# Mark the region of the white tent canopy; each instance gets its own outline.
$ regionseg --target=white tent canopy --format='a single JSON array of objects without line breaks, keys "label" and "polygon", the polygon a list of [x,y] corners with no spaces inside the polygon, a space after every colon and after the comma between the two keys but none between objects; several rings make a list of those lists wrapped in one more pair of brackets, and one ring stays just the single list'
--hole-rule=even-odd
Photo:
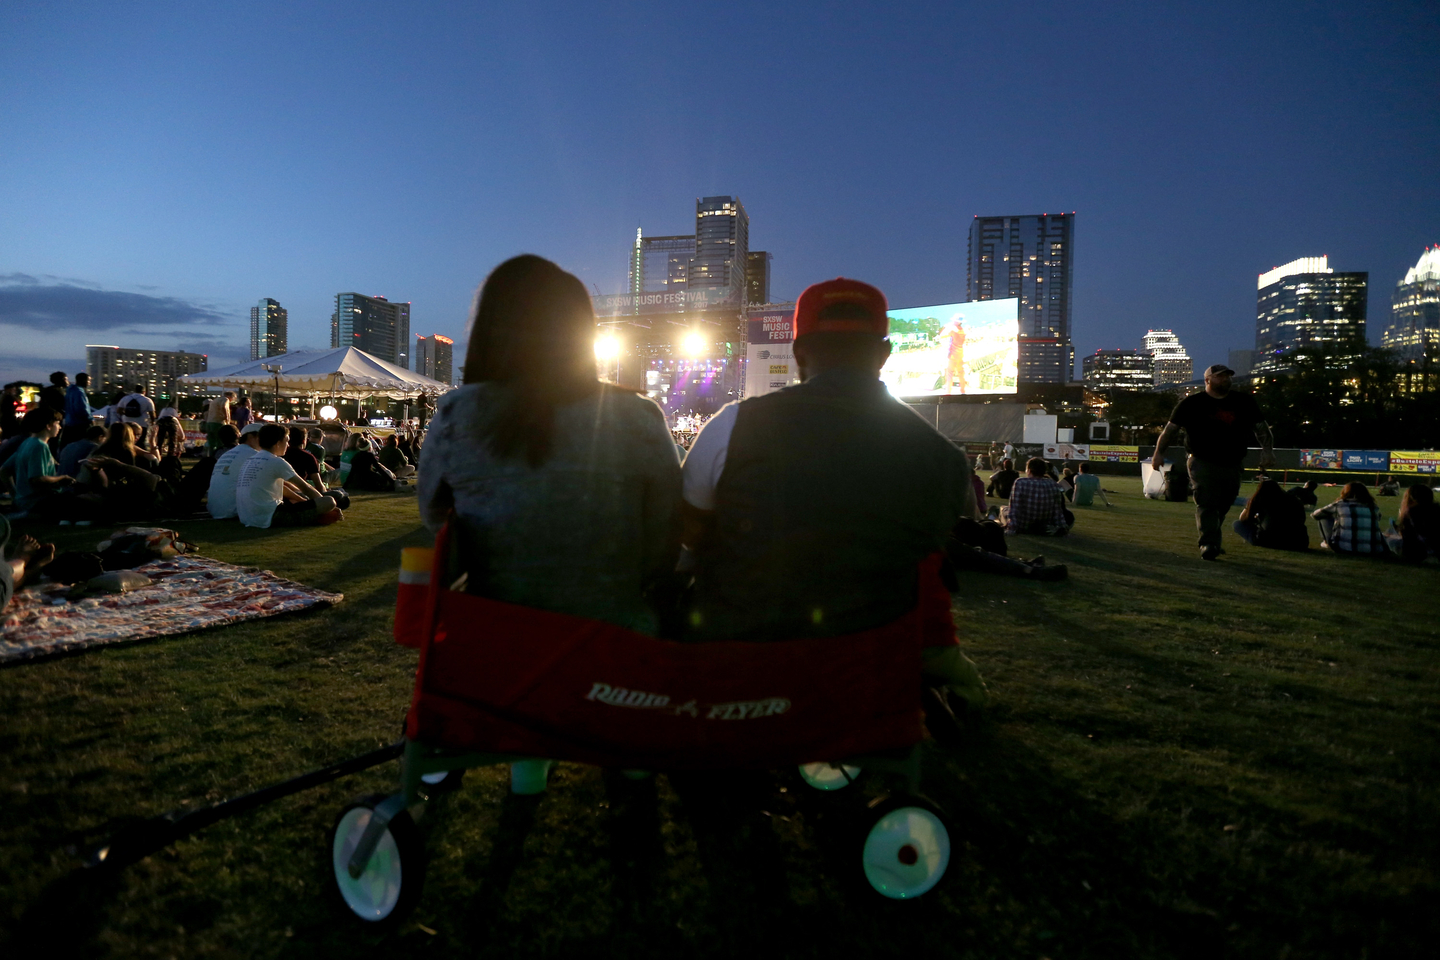
[{"label": "white tent canopy", "polygon": [[344,347],[323,351],[298,351],[177,378],[177,386],[244,387],[294,396],[330,396],[357,399],[382,396],[398,399],[412,398],[422,394],[437,395],[451,389],[449,385],[404,369],[352,347]]}]

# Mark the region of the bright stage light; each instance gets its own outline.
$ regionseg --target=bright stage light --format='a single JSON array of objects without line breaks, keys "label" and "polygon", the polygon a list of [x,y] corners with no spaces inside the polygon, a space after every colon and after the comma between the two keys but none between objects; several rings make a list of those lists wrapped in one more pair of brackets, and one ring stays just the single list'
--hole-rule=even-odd
[{"label": "bright stage light", "polygon": [[683,336],[681,345],[683,354],[692,357],[698,357],[704,354],[709,346],[707,339],[702,332],[692,330]]},{"label": "bright stage light", "polygon": [[621,344],[619,338],[610,334],[599,336],[595,342],[595,353],[597,360],[606,361],[617,359],[621,351]]},{"label": "bright stage light", "polygon": [[323,420],[333,420],[337,418],[338,414],[338,409],[331,405],[325,405],[320,408],[320,415]]}]

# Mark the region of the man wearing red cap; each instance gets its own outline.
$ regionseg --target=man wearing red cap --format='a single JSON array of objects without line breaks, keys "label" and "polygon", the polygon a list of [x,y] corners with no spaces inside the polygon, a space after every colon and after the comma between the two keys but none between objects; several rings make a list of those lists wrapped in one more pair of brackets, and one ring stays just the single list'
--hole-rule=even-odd
[{"label": "man wearing red cap", "polygon": [[[973,511],[971,472],[964,454],[905,404],[892,397],[878,376],[890,353],[886,298],[871,285],[843,278],[809,286],[796,304],[794,354],[802,382],[797,386],[725,406],[706,424],[684,460],[685,542],[696,558],[696,599],[688,620],[692,638],[762,641],[845,634],[884,625],[904,615],[916,602],[916,567],[923,558],[942,549],[955,521]],[[959,668],[973,688],[965,693],[973,701],[984,696],[968,661]]]}]

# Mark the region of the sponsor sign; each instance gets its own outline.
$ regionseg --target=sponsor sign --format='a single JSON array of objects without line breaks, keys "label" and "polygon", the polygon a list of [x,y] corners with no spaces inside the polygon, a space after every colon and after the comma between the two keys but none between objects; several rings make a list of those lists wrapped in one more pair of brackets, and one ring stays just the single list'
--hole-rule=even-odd
[{"label": "sponsor sign", "polygon": [[1090,459],[1089,451],[1090,447],[1086,444],[1060,443],[1043,444],[1043,457],[1048,460],[1067,460],[1078,461]]},{"label": "sponsor sign", "polygon": [[1349,451],[1341,452],[1341,458],[1344,469],[1371,472],[1387,472],[1389,468],[1389,451]]},{"label": "sponsor sign", "polygon": [[601,295],[591,298],[596,317],[608,317],[703,311],[725,305],[734,306],[736,301],[735,291],[729,289],[723,290],[703,288],[699,289],[642,293],[637,296],[630,294]]},{"label": "sponsor sign", "polygon": [[749,397],[760,396],[799,382],[799,373],[793,358],[793,309],[751,313],[747,321],[747,355],[744,396]]},{"label": "sponsor sign", "polygon": [[1016,394],[1018,369],[1018,298],[1008,298],[893,310],[888,312],[892,352],[880,375],[892,394],[898,397],[957,395]]},{"label": "sponsor sign", "polygon": [[1139,459],[1139,446],[1107,445],[1090,444],[1088,448],[1088,459],[1094,462],[1121,463],[1137,463]]},{"label": "sponsor sign", "polygon": [[1388,472],[1403,473],[1418,473],[1433,474],[1440,473],[1440,452],[1434,451],[1389,451]]},{"label": "sponsor sign", "polygon": [[1300,449],[1300,455],[1301,467],[1309,469],[1341,469],[1343,465],[1342,451],[1330,449]]}]

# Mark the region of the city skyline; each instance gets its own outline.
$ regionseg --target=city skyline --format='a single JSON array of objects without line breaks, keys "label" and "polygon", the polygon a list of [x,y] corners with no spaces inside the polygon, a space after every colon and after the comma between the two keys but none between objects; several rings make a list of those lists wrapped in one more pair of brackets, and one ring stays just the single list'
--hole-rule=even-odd
[{"label": "city skyline", "polygon": [[[264,3],[176,18],[149,6],[123,12],[96,4],[62,12],[23,0],[0,13],[12,49],[0,71],[12,131],[0,159],[0,380],[81,367],[86,339],[207,353],[220,364],[248,355],[247,313],[262,291],[287,307],[290,349],[325,348],[334,290],[402,291],[426,326],[464,344],[469,301],[488,270],[524,250],[549,257],[603,293],[626,290],[625,254],[638,222],[662,236],[689,233],[682,205],[694,196],[742,196],[774,258],[770,300],[793,299],[806,284],[843,274],[876,283],[896,305],[965,300],[965,232],[976,215],[1061,209],[1083,218],[1074,270],[1072,341],[1076,354],[1129,343],[1147,327],[1172,327],[1202,367],[1253,341],[1253,277],[1265,267],[1323,251],[1347,269],[1369,272],[1369,341],[1378,344],[1396,284],[1440,236],[1436,162],[1434,18],[1419,4],[1361,12],[1338,3],[1115,11],[1057,5],[1021,32],[1019,12],[933,5],[817,20],[809,10],[737,6],[735,62],[785,62],[762,99],[714,108],[704,129],[678,139],[659,122],[669,89],[693,68],[692,39],[709,28],[701,10],[612,18],[581,10],[559,22],[526,6],[445,14],[358,3],[340,17]],[[377,35],[407,54],[405,74],[366,71],[351,52]],[[384,151],[336,151],[330,146],[356,129],[405,128],[405,139]],[[1008,66],[1038,44],[1068,51],[1055,72],[1016,77]],[[233,150],[233,132],[264,128],[266,152]],[[251,71],[249,46],[262,35],[270,46],[270,69]],[[789,38],[802,27],[815,35],[813,50],[790,52]],[[893,71],[895,57],[924,48],[917,71]],[[480,64],[467,54],[481,43],[497,54]],[[1324,135],[1312,120],[1324,103]]]}]

